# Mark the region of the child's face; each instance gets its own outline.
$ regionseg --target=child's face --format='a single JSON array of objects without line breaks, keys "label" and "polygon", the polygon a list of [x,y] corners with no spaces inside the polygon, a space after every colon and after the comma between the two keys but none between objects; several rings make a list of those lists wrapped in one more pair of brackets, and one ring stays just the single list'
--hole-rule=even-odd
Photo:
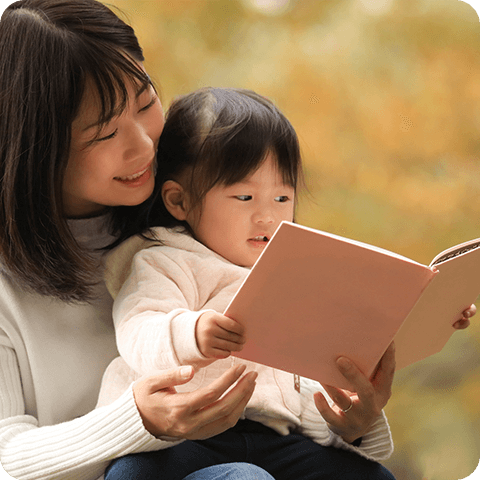
[{"label": "child's face", "polygon": [[207,193],[202,204],[201,208],[194,209],[187,215],[187,220],[197,239],[206,246],[234,264],[251,268],[269,241],[281,221],[293,221],[294,209],[294,188],[283,183],[282,177],[276,167],[276,163],[273,155],[269,154],[264,162],[254,174],[240,182],[229,186],[216,186]]}]

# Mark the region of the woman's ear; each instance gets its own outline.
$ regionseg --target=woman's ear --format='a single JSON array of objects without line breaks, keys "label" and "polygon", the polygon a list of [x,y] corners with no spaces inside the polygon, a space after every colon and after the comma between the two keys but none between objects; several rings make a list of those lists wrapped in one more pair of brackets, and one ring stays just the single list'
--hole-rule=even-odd
[{"label": "woman's ear", "polygon": [[169,213],[176,219],[180,221],[185,221],[187,217],[188,209],[186,194],[182,186],[177,181],[169,180],[162,185],[162,198],[165,206]]}]

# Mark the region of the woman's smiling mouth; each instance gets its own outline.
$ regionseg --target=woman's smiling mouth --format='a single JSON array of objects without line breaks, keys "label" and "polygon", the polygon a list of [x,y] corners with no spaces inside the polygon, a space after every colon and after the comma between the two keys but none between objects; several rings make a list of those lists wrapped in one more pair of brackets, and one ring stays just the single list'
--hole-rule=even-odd
[{"label": "woman's smiling mouth", "polygon": [[130,186],[138,186],[142,185],[147,181],[148,181],[151,175],[151,163],[146,168],[134,174],[128,176],[122,177],[114,177],[114,180],[121,182],[123,184]]}]

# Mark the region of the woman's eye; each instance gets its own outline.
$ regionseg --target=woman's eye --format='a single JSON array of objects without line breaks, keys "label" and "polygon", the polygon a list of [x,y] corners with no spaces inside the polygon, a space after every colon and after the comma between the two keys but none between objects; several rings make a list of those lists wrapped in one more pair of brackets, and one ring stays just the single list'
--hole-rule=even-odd
[{"label": "woman's eye", "polygon": [[112,139],[113,138],[117,135],[118,130],[116,129],[113,133],[104,137],[97,138],[93,141],[97,142],[100,142]]},{"label": "woman's eye", "polygon": [[275,197],[275,201],[278,202],[283,203],[288,201],[289,199],[289,197],[287,196],[277,196],[279,197]]},{"label": "woman's eye", "polygon": [[248,201],[252,199],[252,196],[250,195],[237,195],[236,198],[242,201]]},{"label": "woman's eye", "polygon": [[155,104],[157,100],[157,96],[154,96],[150,102],[145,106],[138,111],[142,112],[147,111],[149,109]]}]

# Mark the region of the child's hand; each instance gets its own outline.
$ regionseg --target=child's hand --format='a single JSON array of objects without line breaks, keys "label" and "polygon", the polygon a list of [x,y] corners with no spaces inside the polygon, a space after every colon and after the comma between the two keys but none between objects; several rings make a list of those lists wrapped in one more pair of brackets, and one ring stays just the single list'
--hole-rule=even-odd
[{"label": "child's hand", "polygon": [[233,352],[241,351],[246,340],[244,336],[245,330],[243,326],[238,322],[219,313],[211,311],[203,313],[198,319],[196,327],[196,338],[198,347],[201,353],[207,358],[221,359],[226,358]]},{"label": "child's hand", "polygon": [[476,307],[473,303],[470,307],[463,312],[463,317],[454,324],[453,327],[458,330],[464,329],[468,327],[470,325],[470,321],[469,319],[476,314]]}]

